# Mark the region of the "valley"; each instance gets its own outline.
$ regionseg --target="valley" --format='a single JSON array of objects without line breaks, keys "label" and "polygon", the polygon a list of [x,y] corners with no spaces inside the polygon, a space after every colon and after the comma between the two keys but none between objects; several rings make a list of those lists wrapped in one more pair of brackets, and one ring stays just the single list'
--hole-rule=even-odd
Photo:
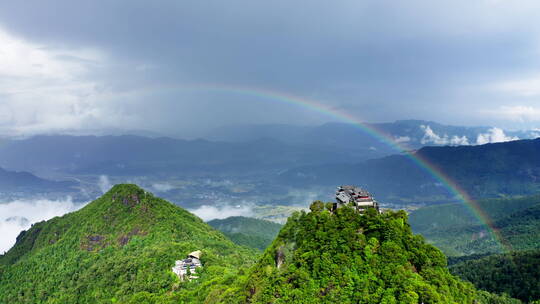
[{"label": "valley", "polygon": [[[451,260],[449,270],[454,274],[473,283],[455,283],[464,293],[447,294],[434,290],[428,295],[417,290],[409,296],[399,293],[392,295],[373,293],[373,303],[386,297],[414,302],[425,297],[448,299],[463,296],[466,302],[475,297],[481,303],[519,303],[507,296],[526,301],[536,299],[536,288],[532,286],[529,293],[520,292],[509,283],[519,272],[511,269],[508,280],[483,282],[497,261],[515,255],[526,260],[521,265],[535,264],[534,252],[540,248],[539,185],[537,181],[540,164],[537,153],[540,141],[527,139],[493,144],[461,146],[420,147],[411,155],[439,169],[471,195],[472,199],[464,202],[444,180],[417,164],[405,153],[378,152],[369,156],[358,149],[346,153],[331,151],[332,142],[317,148],[309,145],[293,144],[300,137],[289,131],[292,137],[240,142],[185,141],[172,139],[131,136],[81,137],[67,136],[47,136],[18,140],[0,147],[0,155],[6,168],[0,176],[0,187],[4,194],[0,206],[27,206],[20,211],[1,218],[0,228],[28,230],[20,234],[14,247],[0,257],[0,274],[15,278],[18,271],[30,271],[40,283],[32,288],[15,280],[2,287],[20,292],[6,294],[9,300],[42,298],[44,290],[53,298],[72,302],[76,299],[115,299],[127,303],[152,299],[158,303],[170,301],[207,301],[217,293],[226,292],[217,301],[232,303],[246,297],[255,303],[269,301],[269,291],[293,302],[303,297],[266,279],[270,258],[294,244],[296,250],[331,250],[324,246],[319,249],[301,249],[301,241],[285,231],[305,229],[294,222],[321,221],[321,226],[301,233],[308,234],[320,229],[322,235],[340,223],[323,224],[328,218],[311,203],[334,201],[335,185],[356,184],[370,190],[383,207],[384,221],[393,222],[408,214],[408,224],[402,233],[423,235],[412,237],[426,251],[432,244]],[[341,290],[344,275],[362,281],[351,273],[321,274],[313,269],[295,269],[307,256],[292,255],[291,277],[279,271],[274,275],[285,275],[284,280],[291,280],[300,274],[310,276],[313,283],[297,282],[305,297],[347,301],[360,295]],[[205,253],[200,280],[180,283],[159,270],[170,268],[171,252],[177,252],[176,260],[201,247]],[[48,254],[64,252],[72,259],[57,276],[78,278],[79,285],[67,280],[60,290],[53,286],[59,282],[43,276],[52,269],[38,270],[35,265]],[[104,278],[95,287],[83,288],[84,277],[94,287],[88,272],[104,274],[126,266],[110,264],[114,259],[149,272],[140,278],[133,272],[114,281]],[[25,219],[23,210],[34,210],[38,206],[56,209],[41,221]],[[382,230],[372,235],[362,225],[366,240],[354,241],[366,246],[371,235],[384,243],[387,238]],[[175,227],[177,221],[194,222],[198,228],[179,226],[171,235],[168,227]],[[331,242],[316,234],[305,245]],[[431,265],[450,277],[443,260]],[[189,218],[169,218],[165,213],[179,211]],[[484,273],[467,270],[468,264],[476,264]],[[325,285],[329,277],[333,280],[338,292]],[[316,284],[326,292],[316,295],[311,284]],[[419,269],[411,255],[402,256]],[[380,265],[398,257],[385,256]],[[159,197],[171,202],[166,209]],[[77,209],[81,210],[59,217],[54,216]],[[217,256],[223,248],[230,256]],[[343,256],[340,250],[326,254]],[[147,216],[145,211],[161,205]],[[213,236],[210,226],[221,232]],[[74,222],[81,227],[80,232],[72,227]],[[47,260],[51,264],[59,264],[61,260]],[[247,285],[256,290],[246,294]],[[205,290],[206,279],[213,287]],[[194,230],[202,232],[192,240]],[[344,264],[353,265],[356,260],[347,260]],[[156,280],[148,286],[143,280]],[[128,280],[133,287],[122,286]],[[172,293],[163,293],[163,289],[172,289]],[[309,264],[321,263],[310,258]],[[37,206],[38,199],[47,203]],[[416,284],[432,284],[419,280]],[[163,260],[158,263],[151,255]],[[360,297],[367,299],[366,290]],[[129,259],[138,260],[134,266]]]}]

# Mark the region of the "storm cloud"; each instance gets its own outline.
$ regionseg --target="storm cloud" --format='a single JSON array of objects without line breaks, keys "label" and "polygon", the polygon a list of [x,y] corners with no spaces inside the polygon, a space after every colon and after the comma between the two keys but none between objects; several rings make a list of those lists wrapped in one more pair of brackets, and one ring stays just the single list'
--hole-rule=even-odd
[{"label": "storm cloud", "polygon": [[[368,122],[413,118],[439,121],[447,124],[492,125],[508,128],[531,128],[540,125],[539,85],[540,5],[537,1],[378,1],[273,1],[267,2],[241,1],[88,1],[0,1],[0,133],[21,135],[48,132],[92,132],[121,129],[142,129],[181,136],[196,136],[221,125],[239,123],[281,123],[314,124],[336,119],[304,108],[240,93],[239,87],[256,88],[314,99]],[[215,91],[212,87],[230,88]]]}]

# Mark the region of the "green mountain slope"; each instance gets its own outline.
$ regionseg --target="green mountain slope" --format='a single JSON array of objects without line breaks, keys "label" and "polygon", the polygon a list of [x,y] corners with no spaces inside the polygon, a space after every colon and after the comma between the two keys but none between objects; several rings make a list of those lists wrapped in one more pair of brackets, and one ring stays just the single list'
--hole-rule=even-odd
[{"label": "green mountain slope", "polygon": [[[220,285],[215,280],[234,276],[241,265],[249,265],[253,258],[252,252],[235,244],[194,215],[133,185],[117,185],[103,196],[76,212],[35,224],[32,228],[20,235],[15,246],[0,258],[0,303],[82,303],[141,302],[153,300],[158,302],[179,301],[203,302],[209,292],[208,283],[218,290]],[[171,270],[176,260],[186,258],[186,253],[201,249],[203,268],[200,279],[181,283]]]},{"label": "green mountain slope", "polygon": [[477,287],[491,292],[506,293],[513,297],[526,301],[540,300],[540,250],[533,250],[535,251],[516,252],[509,254],[494,255],[490,256],[464,260],[455,264],[450,267],[450,271],[454,274],[473,283]]},{"label": "green mountain slope", "polygon": [[[503,248],[498,240],[494,239],[484,224],[463,204],[448,204],[425,207],[412,212],[410,216],[410,222],[414,232],[423,235],[431,242],[450,256],[456,256],[472,254],[492,253],[503,252]],[[526,250],[540,248],[540,195],[515,198],[482,200],[477,203],[480,207],[492,220],[491,225],[497,229],[504,240],[515,250]]]},{"label": "green mountain slope", "polygon": [[264,220],[239,216],[235,216],[224,219],[216,219],[208,222],[209,225],[222,232],[234,242],[237,244],[261,250],[266,249],[272,242],[277,235],[282,226],[282,225],[272,222]]},{"label": "green mountain slope", "polygon": [[[461,281],[448,272],[445,256],[421,237],[412,234],[404,211],[379,214],[372,209],[362,216],[349,207],[340,208],[334,214],[326,209],[331,205],[320,202],[312,203],[311,212],[296,212],[280,231],[277,237],[258,259],[254,251],[236,244],[192,214],[133,185],[117,185],[102,197],[78,211],[37,224],[19,236],[16,245],[0,259],[0,303],[270,303],[519,303],[519,301],[476,290],[472,284]],[[190,251],[201,250],[203,267],[197,270],[198,279],[182,282],[170,271],[176,260],[183,259]]]},{"label": "green mountain slope", "polygon": [[438,249],[424,242],[421,236],[413,235],[407,222],[406,212],[390,212],[379,215],[372,209],[362,216],[352,208],[346,207],[338,209],[335,213],[328,211],[322,202],[314,202],[311,207],[311,213],[296,212],[288,221],[272,244],[245,277],[241,277],[236,283],[241,292],[224,296],[219,300],[228,303],[430,303],[515,303],[519,301],[492,295],[475,289],[472,284],[466,283],[451,275],[446,267],[446,258]]}]

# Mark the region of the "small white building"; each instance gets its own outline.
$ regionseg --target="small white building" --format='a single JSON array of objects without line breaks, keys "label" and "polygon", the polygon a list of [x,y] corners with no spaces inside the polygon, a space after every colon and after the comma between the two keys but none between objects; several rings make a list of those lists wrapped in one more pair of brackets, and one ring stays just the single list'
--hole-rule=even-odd
[{"label": "small white building", "polygon": [[195,279],[199,278],[196,275],[196,270],[198,267],[202,267],[202,262],[201,264],[200,257],[202,252],[198,250],[188,254],[187,258],[183,260],[177,260],[174,267],[172,267],[172,271],[178,276],[181,281]]}]

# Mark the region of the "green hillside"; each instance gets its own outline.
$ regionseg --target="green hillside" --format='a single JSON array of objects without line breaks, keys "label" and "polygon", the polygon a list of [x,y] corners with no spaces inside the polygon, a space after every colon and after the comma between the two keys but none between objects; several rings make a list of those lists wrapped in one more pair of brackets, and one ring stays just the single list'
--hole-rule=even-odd
[{"label": "green hillside", "polygon": [[270,245],[281,229],[282,225],[269,221],[258,219],[239,216],[235,216],[224,219],[216,219],[208,222],[209,225],[222,232],[234,242],[237,244],[260,250],[264,250]]},{"label": "green hillside", "polygon": [[[251,264],[253,253],[235,244],[194,215],[133,185],[117,185],[103,196],[76,212],[35,224],[32,228],[20,235],[15,246],[0,258],[0,303],[112,303],[117,301],[138,303],[152,300],[158,303],[188,301],[195,303],[203,303],[208,293],[210,284],[217,291],[220,287],[215,278],[225,280],[236,275],[238,267]],[[176,260],[185,258],[186,254],[195,250],[202,250],[203,270],[199,280],[181,283],[171,270]]]},{"label": "green hillside", "polygon": [[251,268],[246,277],[239,278],[236,283],[242,292],[222,296],[220,300],[225,303],[425,303],[519,303],[519,301],[493,295],[476,290],[472,284],[463,282],[450,274],[447,268],[445,256],[433,246],[425,243],[422,237],[411,233],[405,212],[390,212],[379,215],[372,209],[362,217],[352,208],[346,207],[338,209],[335,213],[328,211],[322,202],[314,202],[311,207],[311,213],[297,212],[290,218],[277,237],[255,266]]},{"label": "green hillside", "polygon": [[540,250],[519,252],[481,257],[473,259],[468,258],[462,261],[457,260],[455,265],[450,266],[450,271],[464,279],[473,283],[477,287],[491,292],[506,293],[513,297],[526,301],[540,300]]},{"label": "green hillside", "polygon": [[[421,234],[431,242],[450,256],[489,253],[499,253],[505,251],[499,241],[494,239],[484,224],[463,204],[448,204],[425,207],[412,212],[410,216],[410,222],[414,232]],[[513,250],[527,250],[540,248],[540,195],[515,198],[482,200],[477,202],[480,207],[492,220],[491,225],[497,229],[505,241]]]},{"label": "green hillside", "polygon": [[[316,201],[310,208],[311,212],[296,212],[280,231],[277,237],[261,256],[257,257],[256,251],[236,244],[192,214],[133,185],[117,185],[103,196],[78,211],[33,225],[31,229],[20,234],[14,247],[0,258],[0,303],[238,303],[506,303],[518,303],[520,301],[476,290],[472,284],[464,282],[451,275],[446,266],[446,258],[438,249],[424,242],[422,237],[412,233],[404,211],[379,214],[370,209],[364,216],[349,207],[340,208],[334,214],[326,209],[331,205]],[[202,267],[197,270],[198,279],[181,282],[171,269],[175,261],[196,250],[202,250]],[[266,228],[268,224],[244,219],[233,219],[225,222],[233,222],[246,231]]]}]

